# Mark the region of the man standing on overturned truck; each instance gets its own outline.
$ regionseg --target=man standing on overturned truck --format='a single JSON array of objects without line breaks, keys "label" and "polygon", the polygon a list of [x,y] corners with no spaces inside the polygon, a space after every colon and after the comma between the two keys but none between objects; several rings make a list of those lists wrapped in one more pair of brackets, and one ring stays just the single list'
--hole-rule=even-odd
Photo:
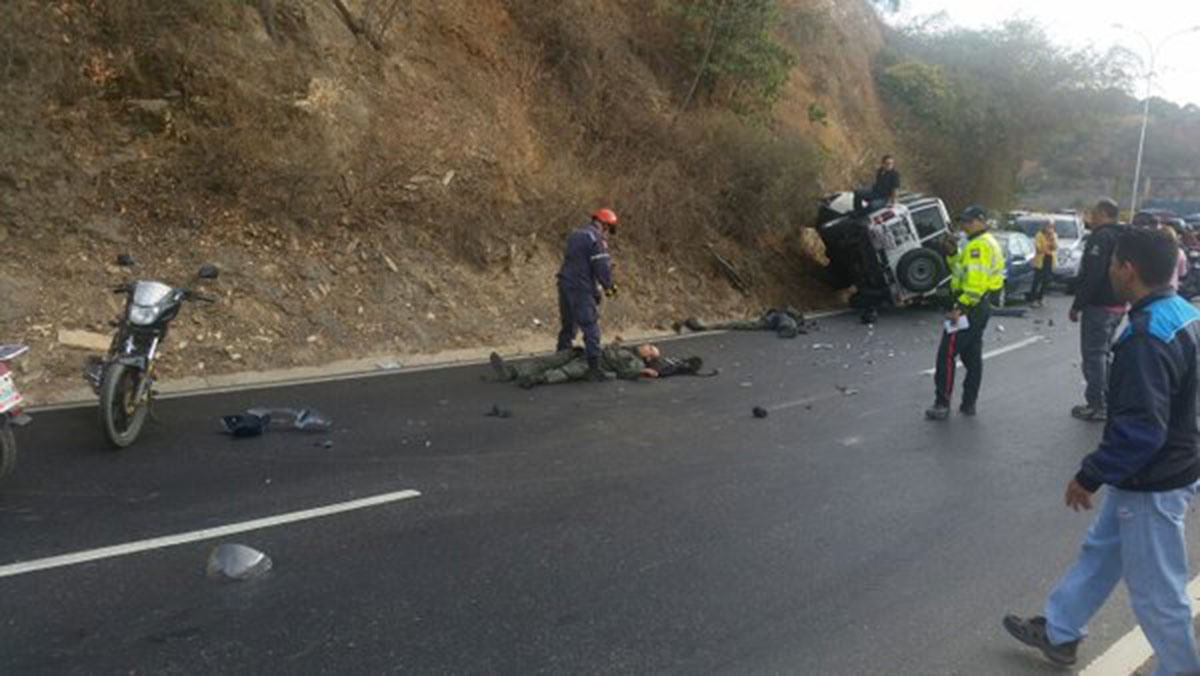
[{"label": "man standing on overturned truck", "polygon": [[929,420],[946,420],[949,416],[957,360],[961,358],[967,371],[960,410],[965,415],[975,415],[983,368],[982,357],[984,334],[990,315],[991,297],[1003,290],[1005,279],[1005,255],[999,244],[988,231],[986,210],[978,206],[970,206],[957,219],[969,239],[959,252],[948,258],[952,272],[951,287],[955,295],[953,308],[946,318],[946,325],[938,351],[935,369],[935,404],[924,413]]},{"label": "man standing on overturned truck", "polygon": [[598,307],[601,299],[601,291],[610,298],[616,296],[617,288],[612,281],[611,260],[607,239],[609,233],[615,234],[618,218],[614,211],[608,208],[602,208],[592,212],[590,222],[574,231],[568,238],[563,262],[557,275],[557,281],[561,327],[558,337],[556,351],[570,350],[577,331],[583,331],[587,369],[584,379],[593,382],[602,382],[605,378],[599,364],[601,353],[601,336]]}]

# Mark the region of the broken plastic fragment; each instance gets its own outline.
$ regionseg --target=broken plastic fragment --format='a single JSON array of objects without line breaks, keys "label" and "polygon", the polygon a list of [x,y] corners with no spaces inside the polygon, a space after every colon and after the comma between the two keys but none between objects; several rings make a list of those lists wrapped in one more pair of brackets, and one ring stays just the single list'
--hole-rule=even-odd
[{"label": "broken plastic fragment", "polygon": [[206,567],[206,575],[212,579],[247,580],[261,577],[272,569],[272,561],[265,553],[244,545],[233,543],[224,543],[214,548],[209,555]]},{"label": "broken plastic fragment", "polygon": [[256,408],[247,410],[247,414],[254,415],[266,418],[267,422],[291,419],[293,428],[305,431],[326,431],[332,427],[332,420],[328,418],[315,409],[307,408],[302,409],[282,408]]}]

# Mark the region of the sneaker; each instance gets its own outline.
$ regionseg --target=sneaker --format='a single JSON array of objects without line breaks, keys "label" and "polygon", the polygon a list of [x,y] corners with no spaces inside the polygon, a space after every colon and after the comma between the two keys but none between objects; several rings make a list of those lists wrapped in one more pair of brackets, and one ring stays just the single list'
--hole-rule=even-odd
[{"label": "sneaker", "polygon": [[500,381],[507,382],[516,379],[516,374],[512,366],[507,365],[505,361],[496,351],[490,354],[489,360]]},{"label": "sneaker", "polygon": [[518,382],[518,386],[527,390],[533,388],[540,383],[531,376],[526,375],[519,378]]},{"label": "sneaker", "polygon": [[1074,418],[1086,421],[1106,421],[1106,410],[1103,408],[1095,407],[1088,405],[1079,405],[1071,408],[1071,414]]},{"label": "sneaker", "polygon": [[949,407],[943,404],[936,404],[925,411],[925,416],[927,420],[942,421],[949,419],[950,411]]},{"label": "sneaker", "polygon": [[584,380],[588,382],[603,382],[607,380],[605,373],[601,370],[597,368],[591,368],[585,373]]},{"label": "sneaker", "polygon": [[975,404],[969,404],[964,402],[961,405],[959,410],[962,415],[974,417],[977,413]]},{"label": "sneaker", "polygon": [[1013,615],[1008,615],[1003,620],[1003,627],[1017,640],[1029,646],[1039,649],[1048,660],[1060,666],[1073,666],[1076,662],[1076,652],[1081,639],[1066,643],[1056,645],[1051,643],[1046,632],[1046,618],[1038,616],[1026,619]]}]

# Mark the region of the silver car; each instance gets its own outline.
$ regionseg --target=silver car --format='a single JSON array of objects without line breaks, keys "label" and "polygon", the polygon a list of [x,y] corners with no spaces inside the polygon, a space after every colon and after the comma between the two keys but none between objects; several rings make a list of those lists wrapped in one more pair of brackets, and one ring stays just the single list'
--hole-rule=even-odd
[{"label": "silver car", "polygon": [[1029,213],[1016,218],[1009,229],[1021,232],[1033,239],[1046,221],[1053,221],[1058,238],[1058,249],[1054,274],[1056,280],[1064,283],[1069,289],[1073,289],[1075,280],[1079,273],[1082,262],[1086,232],[1081,216],[1073,213]]}]

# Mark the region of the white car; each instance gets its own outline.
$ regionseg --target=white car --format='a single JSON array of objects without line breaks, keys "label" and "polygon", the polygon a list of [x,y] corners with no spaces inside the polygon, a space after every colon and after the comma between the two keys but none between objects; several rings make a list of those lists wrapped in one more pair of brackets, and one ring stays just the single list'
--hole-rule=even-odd
[{"label": "white car", "polygon": [[1054,271],[1055,279],[1065,284],[1069,290],[1073,290],[1075,281],[1079,273],[1083,256],[1086,231],[1082,218],[1075,213],[1028,213],[1016,218],[1008,229],[1021,232],[1033,239],[1046,221],[1053,221],[1058,238],[1058,249]]}]

